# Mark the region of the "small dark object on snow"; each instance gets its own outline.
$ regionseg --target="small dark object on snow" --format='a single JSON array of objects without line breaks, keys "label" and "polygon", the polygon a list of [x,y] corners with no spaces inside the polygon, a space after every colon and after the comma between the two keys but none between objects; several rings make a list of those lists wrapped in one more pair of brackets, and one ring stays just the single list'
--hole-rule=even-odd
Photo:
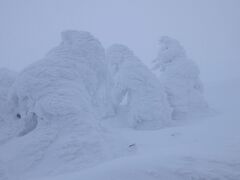
[{"label": "small dark object on snow", "polygon": [[17,116],[17,118],[21,119],[21,115],[19,113],[15,116]]},{"label": "small dark object on snow", "polygon": [[131,144],[127,147],[131,148],[136,146],[135,142],[134,144]]}]

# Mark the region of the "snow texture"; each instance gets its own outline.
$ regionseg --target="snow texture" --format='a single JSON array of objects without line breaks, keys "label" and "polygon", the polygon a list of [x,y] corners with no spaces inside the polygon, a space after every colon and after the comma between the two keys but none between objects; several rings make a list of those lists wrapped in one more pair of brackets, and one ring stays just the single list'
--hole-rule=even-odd
[{"label": "snow texture", "polygon": [[8,96],[9,90],[14,82],[16,77],[17,73],[10,70],[4,68],[0,68],[0,144],[7,141],[13,134],[12,135],[13,131],[8,127],[13,126],[10,121],[7,120],[7,115],[9,110],[8,107]]},{"label": "snow texture", "polygon": [[[9,90],[15,80],[16,76],[16,73],[10,70],[4,68],[0,68],[0,110],[5,110],[6,106],[7,99],[8,93]],[[2,112],[1,113],[2,115]]]},{"label": "snow texture", "polygon": [[[215,116],[213,116],[199,120],[193,118],[181,126],[174,127],[153,131],[136,131],[132,129],[121,129],[122,133],[130,140],[134,141],[138,145],[138,150],[134,156],[130,156],[113,160],[83,171],[56,176],[51,176],[43,178],[26,179],[29,180],[240,180],[240,142],[239,144],[240,135],[239,126],[240,128],[239,113],[240,102],[238,96],[240,89],[240,80],[236,79],[228,82],[213,83],[205,85],[206,90],[205,94],[210,104],[218,109],[222,113]],[[227,93],[229,97],[223,99]]]},{"label": "snow texture", "polygon": [[133,52],[123,45],[115,44],[110,47],[107,52],[107,57],[109,64],[109,68],[113,79],[112,88],[112,97],[113,104],[115,108],[116,115],[120,121],[126,121],[128,127],[132,127],[136,129],[154,129],[161,128],[167,126],[171,119],[171,109],[168,103],[164,90],[153,73],[133,54]]},{"label": "snow texture", "polygon": [[[28,67],[22,72],[18,76],[11,89],[9,99],[12,114],[9,118],[16,122],[20,122],[21,126],[17,133],[19,136],[1,148],[0,153],[0,159],[5,168],[5,173],[10,172],[9,179],[13,179],[31,177],[35,175],[41,176],[77,170],[84,168],[93,166],[101,162],[127,154],[129,149],[125,141],[99,125],[99,113],[104,105],[102,104],[104,97],[99,92],[103,92],[105,88],[106,74],[105,52],[99,41],[87,32],[77,31],[66,31],[62,33],[62,41],[60,45],[53,49],[42,59]],[[12,147],[17,145],[17,149]]]},{"label": "snow texture", "polygon": [[170,104],[173,109],[173,119],[182,119],[187,117],[203,115],[209,111],[209,109],[203,95],[203,86],[200,80],[199,76],[200,72],[196,64],[191,60],[187,56],[184,49],[177,40],[171,38],[163,35],[159,42],[160,47],[157,58],[153,62],[153,69],[164,86],[166,90]]},{"label": "snow texture", "polygon": [[[162,179],[177,180],[240,180],[239,111],[240,102],[237,98],[240,90],[239,80],[229,83],[223,82],[218,85],[211,84],[207,92],[207,99],[222,113],[217,116],[210,116],[198,122],[199,116],[210,111],[203,95],[203,86],[199,78],[199,70],[195,63],[188,58],[182,46],[174,39],[164,36],[160,41],[160,48],[158,56],[154,61],[154,73],[146,67],[134,53],[125,46],[116,44],[108,48],[106,58],[104,49],[99,41],[88,32],[67,30],[62,33],[62,42],[46,54],[44,58],[31,65],[18,74],[5,69],[0,69],[0,180],[124,180],[158,180]],[[126,128],[113,127],[114,122]],[[172,124],[176,125],[160,130],[155,130]],[[185,119],[173,123],[172,119]]]}]

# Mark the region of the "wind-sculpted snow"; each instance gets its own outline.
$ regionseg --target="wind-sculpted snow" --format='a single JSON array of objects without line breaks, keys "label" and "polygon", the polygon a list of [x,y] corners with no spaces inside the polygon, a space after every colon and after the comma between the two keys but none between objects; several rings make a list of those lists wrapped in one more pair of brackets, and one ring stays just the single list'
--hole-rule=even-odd
[{"label": "wind-sculpted snow", "polygon": [[110,69],[113,79],[112,91],[113,101],[117,115],[121,121],[127,120],[128,126],[138,129],[154,129],[166,126],[171,119],[171,109],[168,103],[163,89],[154,74],[125,46],[116,44],[110,47],[107,52],[107,58],[110,65]]},{"label": "wind-sculpted snow", "polygon": [[[62,32],[62,43],[47,54],[46,57],[33,64],[20,73],[12,87],[9,99],[11,107],[11,118],[22,123],[22,127],[18,132],[18,138],[16,138],[0,149],[0,158],[6,165],[6,171],[10,169],[12,179],[18,177],[23,178],[35,175],[42,176],[48,174],[53,174],[77,170],[95,165],[103,161],[124,155],[127,151],[128,146],[119,138],[114,136],[108,131],[99,125],[99,110],[104,106],[102,101],[104,96],[99,93],[105,89],[106,73],[105,55],[104,50],[100,42],[87,32],[69,31]],[[18,144],[17,149],[10,147],[15,145]]]},{"label": "wind-sculpted snow", "polygon": [[195,63],[187,57],[185,51],[178,41],[169,37],[163,36],[159,42],[160,46],[159,52],[157,58],[153,62],[154,67],[153,69],[156,73],[161,81],[165,86],[168,97],[170,103],[173,108],[173,119],[183,118],[187,116],[200,115],[208,112],[208,106],[204,99],[203,92],[203,86],[199,78],[199,70]]}]

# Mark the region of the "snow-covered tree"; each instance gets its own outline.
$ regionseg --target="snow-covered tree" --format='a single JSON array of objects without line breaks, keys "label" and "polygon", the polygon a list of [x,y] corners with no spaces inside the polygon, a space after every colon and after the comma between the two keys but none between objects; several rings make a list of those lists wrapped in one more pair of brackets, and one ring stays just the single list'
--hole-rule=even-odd
[{"label": "snow-covered tree", "polygon": [[[12,71],[5,68],[0,68],[0,111],[3,112],[4,112],[4,111],[6,107],[7,98],[9,90],[15,80],[16,76],[16,73]],[[0,116],[2,114],[1,112]]]},{"label": "snow-covered tree", "polygon": [[[120,140],[113,140],[114,136],[99,126],[99,108],[102,97],[101,93],[106,80],[106,73],[105,54],[104,49],[99,41],[87,32],[77,31],[66,31],[62,33],[62,43],[47,54],[46,57],[28,67],[20,73],[12,87],[9,99],[11,107],[12,118],[18,121],[22,122],[22,129],[19,130],[18,147],[12,150],[5,163],[11,167],[11,174],[20,175],[26,177],[28,173],[42,175],[76,170],[94,165],[100,162],[123,154],[127,147],[123,141],[122,145]],[[0,151],[0,157],[6,155],[8,147],[7,143]],[[27,171],[30,167],[31,171]]]},{"label": "snow-covered tree", "polygon": [[196,64],[192,60],[188,58],[184,49],[177,40],[165,36],[160,39],[159,43],[160,47],[157,57],[153,62],[153,69],[156,74],[165,87],[168,95],[168,99],[173,109],[173,119],[179,119],[188,116],[197,115],[208,112],[208,106],[204,98],[203,93],[203,86],[199,78],[199,70]]},{"label": "snow-covered tree", "polygon": [[164,90],[153,73],[135,56],[133,52],[123,45],[115,44],[110,47],[107,52],[107,58],[109,63],[109,67],[111,72],[113,81],[112,86],[112,98],[113,104],[115,108],[116,114],[121,121],[127,120],[127,125],[134,128],[139,129],[153,129],[162,127],[166,126],[169,122],[171,118],[171,109],[168,103]]},{"label": "snow-covered tree", "polygon": [[14,130],[13,129],[9,127],[12,126],[11,122],[6,119],[7,114],[8,110],[8,103],[7,99],[9,91],[9,90],[14,82],[16,77],[17,73],[8,69],[4,68],[0,68],[0,144],[10,138],[13,132],[10,130]]}]

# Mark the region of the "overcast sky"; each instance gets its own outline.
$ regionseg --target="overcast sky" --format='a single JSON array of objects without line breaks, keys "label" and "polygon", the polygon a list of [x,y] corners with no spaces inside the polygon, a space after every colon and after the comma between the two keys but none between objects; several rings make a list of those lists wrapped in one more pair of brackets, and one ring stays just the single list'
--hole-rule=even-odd
[{"label": "overcast sky", "polygon": [[156,56],[157,52],[158,39],[163,35],[168,35],[179,40],[186,50],[190,58],[197,62],[201,70],[201,76],[204,81],[214,81],[224,79],[229,79],[240,77],[240,0],[0,0],[0,66],[5,67],[19,71],[31,63],[43,57],[48,50],[60,42],[60,31],[67,29],[73,29],[90,31],[94,35],[101,40],[102,44],[106,47],[114,43],[122,43],[129,46],[144,62],[148,64]]}]

